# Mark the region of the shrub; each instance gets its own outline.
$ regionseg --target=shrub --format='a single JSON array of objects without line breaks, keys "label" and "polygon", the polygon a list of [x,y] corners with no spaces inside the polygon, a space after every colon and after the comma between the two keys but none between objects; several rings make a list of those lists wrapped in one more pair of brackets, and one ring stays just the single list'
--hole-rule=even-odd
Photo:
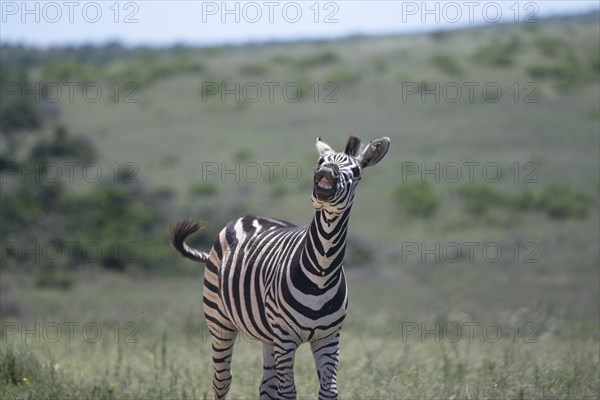
[{"label": "shrub", "polygon": [[435,210],[439,202],[439,200],[434,191],[431,184],[427,182],[414,181],[401,184],[396,191],[396,197],[399,204],[408,215],[424,216],[430,216]]},{"label": "shrub", "polygon": [[259,64],[247,64],[249,65],[244,65],[240,67],[239,72],[241,75],[252,76],[260,76],[264,75],[268,73],[269,69],[267,65]]},{"label": "shrub", "polygon": [[544,188],[541,193],[537,194],[527,190],[514,194],[506,194],[492,189],[489,185],[479,184],[469,184],[459,189],[458,193],[462,197],[465,209],[469,214],[480,215],[485,213],[492,207],[510,208],[520,211],[529,211],[536,210],[544,212],[549,216],[555,218],[561,218],[584,217],[589,211],[592,200],[588,195],[572,191],[568,186],[563,184],[551,185]]},{"label": "shrub", "polygon": [[513,35],[505,43],[496,38],[491,41],[488,45],[482,47],[476,52],[474,57],[476,61],[482,64],[492,66],[508,67],[512,65],[514,56],[521,46],[521,41],[518,37]]},{"label": "shrub", "polygon": [[360,77],[360,75],[349,70],[344,68],[336,68],[326,79],[327,82],[332,82],[339,86],[346,85],[351,85],[357,82]]},{"label": "shrub", "polygon": [[33,130],[41,127],[41,119],[34,105],[17,100],[4,103],[0,109],[0,133],[7,134],[22,130]]},{"label": "shrub", "polygon": [[375,72],[379,73],[383,73],[387,71],[388,69],[388,65],[384,59],[378,59],[380,60],[376,60],[373,64],[373,68]]},{"label": "shrub", "polygon": [[239,162],[245,162],[254,158],[254,156],[253,152],[249,149],[245,148],[240,148],[242,149],[237,150],[233,156],[234,161]]},{"label": "shrub", "polygon": [[453,76],[459,77],[464,75],[464,70],[455,59],[455,58],[448,54],[437,54],[432,57],[431,60],[434,65],[447,74]]},{"label": "shrub", "polygon": [[53,288],[57,289],[66,290],[71,288],[74,282],[73,275],[69,272],[61,269],[45,267],[38,271],[35,275],[34,282],[34,286],[42,288]]},{"label": "shrub", "polygon": [[431,39],[435,41],[439,41],[444,40],[452,36],[453,32],[446,30],[439,30],[433,32],[429,35]]},{"label": "shrub", "polygon": [[47,79],[52,80],[54,79],[59,80],[65,80],[75,78],[82,79],[85,75],[85,70],[83,65],[76,60],[72,59],[71,60],[59,61],[53,63],[49,65],[45,68],[44,75]]},{"label": "shrub", "polygon": [[556,56],[563,52],[567,48],[567,44],[565,42],[562,38],[554,37],[539,37],[534,43],[540,52],[544,55],[550,57]]},{"label": "shrub", "polygon": [[518,210],[531,210],[536,208],[538,204],[536,196],[530,191],[527,190],[509,197],[507,200],[508,205]]},{"label": "shrub", "polygon": [[[17,159],[13,157],[7,153],[0,153],[0,173],[4,174],[5,172],[9,174],[14,173],[19,171],[19,165]],[[7,174],[2,176],[8,176]]]},{"label": "shrub", "polygon": [[460,189],[459,193],[462,197],[464,201],[464,206],[466,211],[471,214],[478,215],[485,213],[491,206],[496,206],[505,202],[504,196],[500,193],[494,190],[487,185],[481,184],[469,184]]},{"label": "shrub", "polygon": [[326,65],[335,63],[339,61],[339,56],[335,52],[329,51],[325,51],[320,53],[309,56],[302,60],[298,61],[297,65],[302,68],[318,66]]},{"label": "shrub", "polygon": [[191,195],[196,196],[208,196],[215,195],[218,190],[218,185],[212,182],[198,182],[190,187],[189,191]]},{"label": "shrub", "polygon": [[32,148],[30,156],[33,160],[44,160],[62,158],[69,158],[84,161],[90,161],[94,160],[96,156],[94,147],[89,141],[83,138],[75,137],[71,137],[65,128],[60,126],[55,129],[53,137],[49,140],[43,139],[38,140],[36,144]]},{"label": "shrub", "polygon": [[566,91],[581,86],[586,82],[596,77],[589,65],[582,62],[575,54],[571,54],[560,61],[551,65],[541,64],[534,64],[528,67],[528,72],[531,77],[538,79],[553,79],[556,87],[561,90]]},{"label": "shrub", "polygon": [[347,239],[347,244],[344,264],[350,267],[357,267],[370,264],[374,260],[376,251],[371,244],[357,236],[353,235],[349,235]]},{"label": "shrub", "polygon": [[550,216],[554,218],[583,217],[588,213],[591,200],[589,197],[582,193],[573,192],[568,186],[560,184],[548,185],[541,193],[538,201],[539,207],[545,211]]},{"label": "shrub", "polygon": [[275,199],[279,199],[283,197],[289,192],[288,185],[278,180],[269,185],[270,187],[270,193],[272,198]]}]

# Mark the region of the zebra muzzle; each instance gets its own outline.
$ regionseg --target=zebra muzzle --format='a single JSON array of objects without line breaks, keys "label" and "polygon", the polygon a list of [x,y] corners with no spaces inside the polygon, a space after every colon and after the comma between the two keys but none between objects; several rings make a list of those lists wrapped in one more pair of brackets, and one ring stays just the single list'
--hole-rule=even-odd
[{"label": "zebra muzzle", "polygon": [[336,172],[334,170],[327,168],[323,168],[315,173],[314,178],[314,192],[316,196],[319,200],[324,201],[330,200],[334,196],[336,192],[337,180]]}]

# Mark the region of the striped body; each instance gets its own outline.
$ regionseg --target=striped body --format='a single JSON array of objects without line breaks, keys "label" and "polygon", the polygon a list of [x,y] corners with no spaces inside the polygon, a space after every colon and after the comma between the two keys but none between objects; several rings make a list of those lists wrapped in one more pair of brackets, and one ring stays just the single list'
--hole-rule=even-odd
[{"label": "striped body", "polygon": [[[345,240],[341,240],[342,247],[335,252],[339,259],[336,270],[319,270],[314,268],[311,259],[318,258],[333,262],[333,257],[327,257],[311,247],[306,248],[308,226],[297,227],[284,221],[250,216],[246,216],[229,223],[220,233],[211,251],[205,274],[204,293],[204,311],[215,333],[228,329],[228,325],[220,326],[218,322],[226,319],[247,337],[271,344],[285,335],[299,344],[326,338],[337,333],[341,327],[347,305],[346,284],[341,263],[343,256]],[[333,241],[345,235],[345,224],[324,227],[317,222],[324,213],[320,211],[311,225],[319,225],[321,229],[328,229]],[[242,292],[246,297],[240,299]]]},{"label": "striped body", "polygon": [[348,222],[356,185],[360,179],[363,168],[377,163],[387,151],[389,139],[383,138],[372,142],[360,153],[360,140],[351,136],[344,153],[336,153],[327,145],[318,140],[317,147],[321,156],[315,173],[312,200],[315,211],[311,224],[304,226],[296,226],[284,221],[248,215],[230,222],[221,230],[208,255],[185,245],[184,239],[202,226],[188,221],[178,223],[170,230],[171,244],[186,257],[206,264],[203,297],[205,318],[212,336],[214,373],[213,388],[217,399],[226,398],[232,379],[230,369],[234,343],[238,334],[263,342],[263,377],[260,389],[260,399],[296,398],[293,373],[295,351],[300,344],[310,342],[320,383],[319,399],[337,398],[337,372],[340,332],[347,308],[347,289],[343,268]]}]

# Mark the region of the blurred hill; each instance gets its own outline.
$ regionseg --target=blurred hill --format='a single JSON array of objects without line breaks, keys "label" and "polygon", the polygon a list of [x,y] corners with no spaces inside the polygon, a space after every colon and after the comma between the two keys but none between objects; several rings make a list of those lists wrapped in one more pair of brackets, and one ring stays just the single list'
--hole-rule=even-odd
[{"label": "blurred hill", "polygon": [[[118,44],[40,49],[2,44],[1,76],[2,92],[2,215],[3,269],[47,269],[70,272],[90,263],[99,268],[163,273],[188,272],[195,269],[167,247],[163,229],[176,218],[187,217],[209,221],[208,229],[194,243],[209,248],[214,235],[226,221],[245,213],[273,216],[304,225],[311,217],[310,197],[315,138],[319,136],[339,150],[351,133],[366,140],[389,135],[393,144],[381,166],[367,170],[358,190],[351,223],[349,267],[367,266],[375,270],[400,269],[414,280],[441,283],[468,270],[470,283],[486,280],[532,285],[527,293],[515,294],[514,302],[544,293],[550,287],[563,287],[556,301],[571,304],[583,291],[590,294],[581,302],[582,314],[597,311],[598,241],[599,148],[600,144],[599,26],[597,13],[589,16],[410,36],[353,37],[338,41],[317,41],[221,47],[128,48]],[[481,245],[455,258],[422,255],[424,249],[476,241]],[[77,242],[72,255],[55,262],[26,249],[29,242],[65,254],[69,249],[67,242]],[[481,248],[492,242],[505,252],[496,261],[481,260]],[[469,257],[474,251],[483,267],[475,270]],[[464,291],[486,290],[464,283]],[[540,284],[538,276],[553,277]]]}]

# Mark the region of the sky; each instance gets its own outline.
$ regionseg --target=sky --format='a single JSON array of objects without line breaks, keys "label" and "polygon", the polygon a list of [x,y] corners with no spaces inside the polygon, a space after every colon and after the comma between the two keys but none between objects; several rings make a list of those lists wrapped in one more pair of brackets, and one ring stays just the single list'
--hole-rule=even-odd
[{"label": "sky", "polygon": [[373,1],[355,0],[335,1],[317,0],[279,1],[272,0],[258,1],[77,1],[73,0],[45,1],[12,1],[0,0],[0,42],[5,43],[20,43],[42,47],[60,45],[74,45],[118,41],[127,45],[143,45],[160,46],[173,44],[214,45],[269,41],[344,37],[351,35],[372,35],[413,33],[510,22],[533,24],[548,16],[574,14],[600,9],[600,1],[519,1],[515,0],[485,1]]}]

